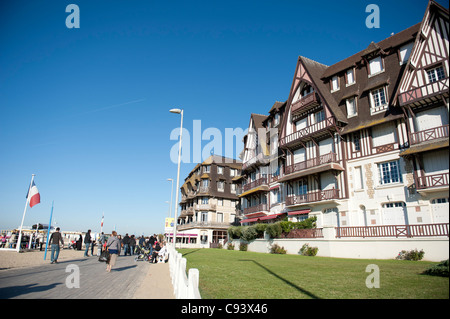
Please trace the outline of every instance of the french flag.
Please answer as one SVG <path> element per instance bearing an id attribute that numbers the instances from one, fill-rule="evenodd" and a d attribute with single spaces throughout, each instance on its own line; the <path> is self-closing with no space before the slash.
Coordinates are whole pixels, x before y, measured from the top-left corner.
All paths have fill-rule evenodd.
<path id="1" fill-rule="evenodd" d="M 39 203 L 40 203 L 40 195 L 38 190 L 34 182 L 35 181 L 33 181 L 30 188 L 26 198 L 27 198 L 28 202 L 29 202 L 30 208 Z"/>

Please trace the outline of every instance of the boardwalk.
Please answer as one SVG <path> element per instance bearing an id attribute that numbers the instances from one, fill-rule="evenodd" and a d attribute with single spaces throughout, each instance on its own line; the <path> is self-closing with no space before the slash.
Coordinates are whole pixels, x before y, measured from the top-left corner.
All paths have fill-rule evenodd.
<path id="1" fill-rule="evenodd" d="M 25 299 L 31 298 L 36 299 L 107 299 L 112 298 L 119 299 L 150 298 L 173 299 L 173 291 L 168 268 L 168 264 L 150 264 L 146 262 L 135 262 L 133 256 L 119 256 L 115 267 L 109 274 L 105 270 L 105 264 L 98 262 L 97 257 L 83 258 L 40 266 L 18 269 L 5 270 L 0 272 L 0 299 L 16 298 Z M 69 285 L 76 282 L 72 279 L 76 273 L 72 271 L 75 265 L 79 270 L 79 288 L 68 288 L 65 280 L 69 277 Z"/>

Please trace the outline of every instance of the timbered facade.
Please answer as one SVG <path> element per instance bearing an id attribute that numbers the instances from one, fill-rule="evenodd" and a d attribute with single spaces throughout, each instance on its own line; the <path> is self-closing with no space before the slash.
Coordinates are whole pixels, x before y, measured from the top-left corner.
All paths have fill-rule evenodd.
<path id="1" fill-rule="evenodd" d="M 263 140 L 268 155 L 268 141 L 273 141 L 264 132 L 257 134 L 256 116 L 252 115 L 243 158 L 243 175 L 247 177 L 247 183 L 257 183 L 258 176 L 266 176 L 265 183 L 249 184 L 240 196 L 246 200 L 243 204 L 246 219 L 240 222 L 248 223 L 272 221 L 277 217 L 287 217 L 294 220 L 316 215 L 318 227 L 327 226 L 340 227 L 448 223 L 448 87 L 449 83 L 448 46 L 448 10 L 430 0 L 422 22 L 408 28 L 377 43 L 371 42 L 367 48 L 331 66 L 327 66 L 305 57 L 299 56 L 278 132 L 278 171 L 276 181 L 283 209 L 275 212 L 270 210 L 269 193 L 271 189 L 268 166 L 270 160 L 259 158 L 255 142 Z M 263 124 L 268 120 L 259 118 Z"/>
<path id="2" fill-rule="evenodd" d="M 422 206 L 430 208 L 432 222 L 448 222 L 449 196 L 449 62 L 449 15 L 447 10 L 435 2 L 430 2 L 427 9 L 414 44 L 408 64 L 399 84 L 397 106 L 403 110 L 407 119 L 410 147 L 399 154 L 409 163 L 409 173 L 408 187 L 411 193 Z"/>

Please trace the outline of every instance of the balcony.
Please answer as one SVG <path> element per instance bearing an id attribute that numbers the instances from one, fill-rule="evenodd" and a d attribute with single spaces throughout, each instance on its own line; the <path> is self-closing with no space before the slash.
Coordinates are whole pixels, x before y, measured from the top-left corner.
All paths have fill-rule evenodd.
<path id="1" fill-rule="evenodd" d="M 322 172 L 330 170 L 339 170 L 343 171 L 344 169 L 339 163 L 336 153 L 331 152 L 315 158 L 314 158 L 285 167 L 285 175 L 278 180 L 281 182 L 294 179 L 308 175 L 312 174 L 316 174 Z"/>
<path id="2" fill-rule="evenodd" d="M 298 114 L 305 112 L 315 107 L 320 105 L 320 101 L 318 96 L 317 93 L 313 92 L 302 97 L 291 105 L 291 111 L 293 118 Z"/>
<path id="3" fill-rule="evenodd" d="M 204 194 L 209 192 L 210 191 L 210 187 L 208 186 L 200 186 L 198 191 L 197 194 Z"/>
<path id="4" fill-rule="evenodd" d="M 431 141 L 443 138 L 449 138 L 449 125 L 443 125 L 445 126 L 440 126 L 438 127 L 425 130 L 412 133 L 409 134 L 410 140 L 410 144 L 412 145 L 416 145 L 422 143 Z"/>
<path id="5" fill-rule="evenodd" d="M 260 204 L 258 205 L 253 206 L 245 208 L 244 207 L 243 213 L 244 211 L 244 215 L 245 215 L 258 212 L 265 211 L 269 211 L 268 206 L 268 204 Z"/>
<path id="6" fill-rule="evenodd" d="M 340 199 L 339 189 L 330 189 L 328 190 L 322 190 L 299 195 L 293 195 L 286 197 L 286 206 L 300 205 L 326 201 L 331 201 Z"/>
<path id="7" fill-rule="evenodd" d="M 176 226 L 178 231 L 184 230 L 198 228 L 207 228 L 222 229 L 226 229 L 231 226 L 231 223 L 219 222 L 207 222 L 197 221 L 193 221 L 188 223 Z"/>
<path id="8" fill-rule="evenodd" d="M 198 211 L 215 211 L 216 209 L 216 204 L 196 204 L 195 206 L 195 210 Z"/>
<path id="9" fill-rule="evenodd" d="M 433 103 L 439 101 L 441 101 L 441 97 L 448 98 L 449 96 L 449 77 L 447 77 L 442 79 L 413 89 L 400 94 L 399 97 L 399 102 L 400 106 L 404 106 L 409 105 L 413 107 L 416 106 L 420 106 L 424 104 L 424 102 L 427 104 Z"/>
<path id="10" fill-rule="evenodd" d="M 442 190 L 443 188 L 447 188 L 448 190 L 449 184 L 449 174 L 448 172 L 446 173 L 437 174 L 422 176 L 420 177 L 416 176 L 416 187 L 418 191 L 425 191 Z"/>
<path id="11" fill-rule="evenodd" d="M 255 167 L 261 165 L 266 165 L 269 161 L 269 156 L 264 155 L 263 153 L 259 153 L 259 154 L 253 157 L 249 160 L 243 163 L 242 170 L 244 171 L 252 167 Z"/>
<path id="12" fill-rule="evenodd" d="M 330 117 L 322 121 L 306 127 L 298 131 L 286 136 L 280 140 L 280 147 L 294 147 L 299 145 L 313 138 L 318 138 L 325 135 L 329 134 L 329 131 L 332 130 L 336 131 L 337 129 L 336 121 L 334 117 Z"/>
<path id="13" fill-rule="evenodd" d="M 265 176 L 246 184 L 242 186 L 243 192 L 238 196 L 241 197 L 246 196 L 251 193 L 253 193 L 261 191 L 268 191 L 269 189 L 268 182 L 268 178 Z"/>

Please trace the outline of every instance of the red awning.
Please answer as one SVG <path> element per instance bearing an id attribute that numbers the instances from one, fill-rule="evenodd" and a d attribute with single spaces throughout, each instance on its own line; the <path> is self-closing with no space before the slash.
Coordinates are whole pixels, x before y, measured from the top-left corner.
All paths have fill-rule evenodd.
<path id="1" fill-rule="evenodd" d="M 274 219 L 281 215 L 285 214 L 284 213 L 280 213 L 278 214 L 274 214 L 270 215 L 260 218 L 260 220 L 265 220 Z"/>
<path id="2" fill-rule="evenodd" d="M 257 221 L 259 218 L 250 218 L 248 219 L 246 219 L 239 222 L 241 223 L 245 223 Z"/>
<path id="3" fill-rule="evenodd" d="M 292 211 L 288 212 L 288 216 L 303 214 L 307 214 L 312 210 L 308 209 L 305 209 L 307 210 L 302 210 Z"/>

